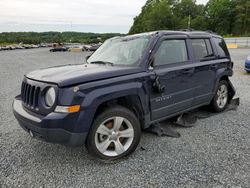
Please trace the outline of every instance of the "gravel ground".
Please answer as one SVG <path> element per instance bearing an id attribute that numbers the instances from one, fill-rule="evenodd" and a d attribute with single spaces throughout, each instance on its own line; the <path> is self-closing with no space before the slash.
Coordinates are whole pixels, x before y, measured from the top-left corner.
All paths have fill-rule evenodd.
<path id="1" fill-rule="evenodd" d="M 13 115 L 11 106 L 14 96 L 20 93 L 20 86 L 24 74 L 32 70 L 44 67 L 73 63 L 81 63 L 84 58 L 84 53 L 49 53 L 47 49 L 33 49 L 35 50 L 11 51 L 0 51 L 0 175 L 0 187 L 124 187 L 238 187 L 250 187 L 250 104 L 250 75 L 243 72 L 243 62 L 246 55 L 250 54 L 250 50 L 243 49 L 231 50 L 231 54 L 235 62 L 235 74 L 232 81 L 237 90 L 237 94 L 241 99 L 241 104 L 237 112 L 233 111 L 217 115 L 207 119 L 200 120 L 196 127 L 190 128 L 175 127 L 181 134 L 182 138 L 157 137 L 151 134 L 143 133 L 141 144 L 146 150 L 139 149 L 128 158 L 113 164 L 105 164 L 97 161 L 88 155 L 84 147 L 74 148 L 46 143 L 32 139 L 19 126 Z"/>

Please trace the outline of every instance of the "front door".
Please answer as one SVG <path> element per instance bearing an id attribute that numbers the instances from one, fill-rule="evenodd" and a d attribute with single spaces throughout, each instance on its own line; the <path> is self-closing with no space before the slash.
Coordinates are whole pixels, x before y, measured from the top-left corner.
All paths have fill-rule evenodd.
<path id="1" fill-rule="evenodd" d="M 151 101 L 151 119 L 155 120 L 170 116 L 192 107 L 194 100 L 194 86 L 193 79 L 194 69 L 192 63 L 189 59 L 189 55 L 187 45 L 187 40 L 185 37 L 177 38 L 173 36 L 170 38 L 166 38 L 161 41 L 158 45 L 157 49 L 153 57 L 153 69 L 155 76 L 151 78 L 152 82 L 150 101 Z"/>

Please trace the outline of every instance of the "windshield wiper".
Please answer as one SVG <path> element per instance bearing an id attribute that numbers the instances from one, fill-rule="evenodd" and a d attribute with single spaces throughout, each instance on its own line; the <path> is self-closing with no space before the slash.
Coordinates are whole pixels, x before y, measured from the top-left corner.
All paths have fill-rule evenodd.
<path id="1" fill-rule="evenodd" d="M 94 62 L 90 62 L 90 64 L 99 64 L 108 65 L 106 64 L 113 66 L 114 64 L 115 63 L 104 61 L 92 61 Z"/>

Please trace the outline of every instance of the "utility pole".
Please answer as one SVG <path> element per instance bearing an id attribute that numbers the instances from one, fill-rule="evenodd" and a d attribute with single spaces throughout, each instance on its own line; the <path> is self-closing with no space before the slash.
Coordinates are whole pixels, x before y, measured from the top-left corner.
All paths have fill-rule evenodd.
<path id="1" fill-rule="evenodd" d="M 246 11 L 245 16 L 244 25 L 245 35 L 247 35 L 247 27 L 248 13 L 248 4 L 246 4 Z"/>
<path id="2" fill-rule="evenodd" d="M 188 24 L 188 30 L 190 30 L 191 26 L 191 15 L 189 15 Z"/>

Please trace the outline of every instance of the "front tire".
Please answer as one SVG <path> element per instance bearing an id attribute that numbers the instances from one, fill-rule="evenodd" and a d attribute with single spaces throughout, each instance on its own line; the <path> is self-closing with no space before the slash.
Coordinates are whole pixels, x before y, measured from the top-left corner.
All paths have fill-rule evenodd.
<path id="1" fill-rule="evenodd" d="M 134 152 L 139 143 L 141 135 L 141 129 L 140 124 L 136 116 L 131 111 L 126 108 L 120 106 L 116 106 L 105 110 L 102 114 L 98 115 L 91 128 L 87 140 L 86 145 L 88 150 L 93 156 L 103 160 L 115 160 L 127 156 L 133 152 Z"/>
<path id="2" fill-rule="evenodd" d="M 221 112 L 225 110 L 228 104 L 229 100 L 229 86 L 227 81 L 223 80 L 221 81 L 220 81 L 214 97 L 212 101 L 210 107 L 211 105 L 212 110 L 215 112 Z"/>

